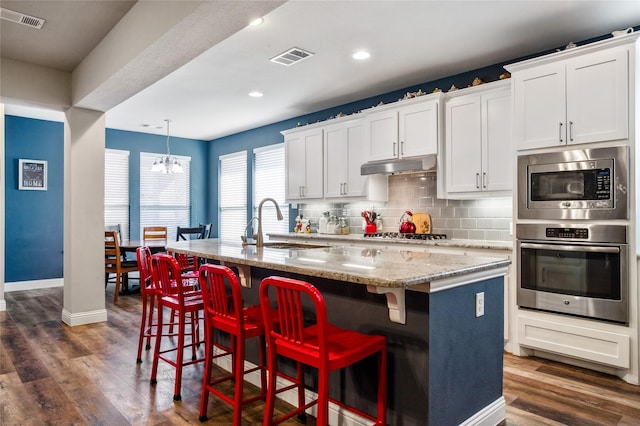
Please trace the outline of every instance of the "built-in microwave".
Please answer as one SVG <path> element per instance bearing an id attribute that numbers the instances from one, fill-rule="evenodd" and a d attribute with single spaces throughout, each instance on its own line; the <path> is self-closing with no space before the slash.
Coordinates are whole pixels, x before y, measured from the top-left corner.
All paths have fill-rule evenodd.
<path id="1" fill-rule="evenodd" d="M 629 153 L 628 146 L 573 150 L 525 155 L 519 156 L 517 164 L 518 182 L 518 217 L 522 219 L 595 219 L 599 220 L 616 219 L 628 219 L 628 175 Z"/>

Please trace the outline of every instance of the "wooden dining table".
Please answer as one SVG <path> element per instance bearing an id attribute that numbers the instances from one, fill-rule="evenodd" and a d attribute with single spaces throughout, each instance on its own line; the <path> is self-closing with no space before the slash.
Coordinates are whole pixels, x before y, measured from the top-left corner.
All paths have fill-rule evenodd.
<path id="1" fill-rule="evenodd" d="M 120 250 L 126 257 L 128 253 L 136 253 L 137 248 L 145 246 L 149 248 L 152 254 L 160 253 L 166 251 L 167 240 L 122 240 L 120 243 Z M 131 294 L 140 292 L 139 285 L 129 285 L 128 276 L 125 275 L 120 293 L 122 295 Z"/>
<path id="2" fill-rule="evenodd" d="M 120 243 L 120 247 L 121 251 L 126 252 L 131 252 L 135 253 L 137 248 L 145 246 L 149 248 L 152 254 L 166 251 L 167 240 L 122 240 Z"/>

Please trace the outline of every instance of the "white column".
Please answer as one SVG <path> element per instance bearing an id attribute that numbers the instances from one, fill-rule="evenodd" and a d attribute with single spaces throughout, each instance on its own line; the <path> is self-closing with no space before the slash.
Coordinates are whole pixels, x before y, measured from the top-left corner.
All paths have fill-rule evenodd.
<path id="1" fill-rule="evenodd" d="M 101 112 L 71 107 L 65 114 L 64 139 L 64 290 L 62 321 L 70 325 L 76 325 L 106 321 L 104 274 L 104 180 L 105 135 L 105 115 Z"/>
<path id="2" fill-rule="evenodd" d="M 0 103 L 0 153 L 3 155 L 0 155 L 0 212 L 3 214 L 0 214 L 0 311 L 6 311 L 6 302 L 4 296 L 5 259 L 5 177 L 5 161 L 6 157 L 5 150 L 5 125 L 4 104 Z"/>

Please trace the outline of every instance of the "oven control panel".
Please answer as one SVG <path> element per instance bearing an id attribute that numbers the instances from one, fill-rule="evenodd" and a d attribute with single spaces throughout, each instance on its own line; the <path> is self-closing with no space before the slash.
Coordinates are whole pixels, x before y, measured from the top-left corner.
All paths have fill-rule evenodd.
<path id="1" fill-rule="evenodd" d="M 580 239 L 589 239 L 589 228 L 546 228 L 546 237 L 551 238 L 557 238 Z"/>

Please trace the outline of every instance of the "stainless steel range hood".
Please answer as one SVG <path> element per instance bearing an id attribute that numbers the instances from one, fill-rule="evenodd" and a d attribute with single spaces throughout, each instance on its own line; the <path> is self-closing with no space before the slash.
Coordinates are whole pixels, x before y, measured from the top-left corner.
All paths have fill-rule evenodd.
<path id="1" fill-rule="evenodd" d="M 422 157 L 409 158 L 375 161 L 367 162 L 361 166 L 361 175 L 382 174 L 390 174 L 405 173 L 425 171 L 436 171 L 437 157 L 435 154 Z"/>

